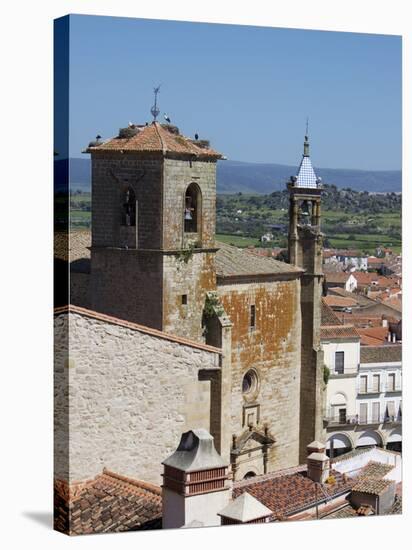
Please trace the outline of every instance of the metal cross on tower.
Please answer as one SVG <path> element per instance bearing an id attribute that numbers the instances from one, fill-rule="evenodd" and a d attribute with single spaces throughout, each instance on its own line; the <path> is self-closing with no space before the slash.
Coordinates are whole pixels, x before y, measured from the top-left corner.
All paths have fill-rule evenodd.
<path id="1" fill-rule="evenodd" d="M 157 106 L 157 96 L 160 90 L 160 84 L 158 87 L 154 88 L 154 95 L 155 97 L 154 104 L 151 108 L 151 110 L 150 110 L 153 117 L 153 121 L 156 121 L 158 114 L 159 116 L 160 111 L 158 107 Z"/>

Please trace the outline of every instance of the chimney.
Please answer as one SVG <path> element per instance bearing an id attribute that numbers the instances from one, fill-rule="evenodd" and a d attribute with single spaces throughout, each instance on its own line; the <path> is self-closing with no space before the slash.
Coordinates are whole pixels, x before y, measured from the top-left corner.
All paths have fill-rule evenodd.
<path id="1" fill-rule="evenodd" d="M 221 517 L 221 525 L 245 524 L 260 523 L 267 523 L 273 514 L 272 510 L 271 510 L 254 497 L 245 491 L 238 497 L 229 503 L 219 514 Z"/>
<path id="2" fill-rule="evenodd" d="M 204 429 L 196 429 L 183 433 L 177 450 L 163 462 L 164 469 L 162 491 L 163 521 L 162 528 L 169 528 L 187 527 L 196 523 L 206 526 L 213 526 L 222 524 L 218 514 L 227 504 L 229 500 L 228 465 L 217 452 L 214 446 L 213 437 Z"/>
<path id="3" fill-rule="evenodd" d="M 315 441 L 307 446 L 307 450 L 308 454 L 307 459 L 307 476 L 313 481 L 320 483 L 325 483 L 330 474 L 330 461 L 325 451 L 326 448 L 324 444 L 317 441 Z"/>

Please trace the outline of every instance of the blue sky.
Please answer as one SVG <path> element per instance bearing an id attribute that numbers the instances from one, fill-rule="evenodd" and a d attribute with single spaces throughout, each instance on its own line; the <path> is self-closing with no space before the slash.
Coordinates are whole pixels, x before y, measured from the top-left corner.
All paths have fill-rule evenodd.
<path id="1" fill-rule="evenodd" d="M 394 36 L 285 29 L 74 15 L 70 21 L 70 157 L 81 157 L 81 151 L 94 136 L 111 137 L 130 121 L 141 123 L 151 120 L 150 109 L 153 102 L 153 87 L 161 82 L 159 98 L 161 117 L 165 111 L 185 135 L 192 136 L 197 132 L 200 138 L 210 139 L 213 146 L 232 160 L 296 165 L 300 161 L 306 119 L 308 115 L 312 157 L 316 167 L 351 168 L 380 170 L 401 169 L 401 38 Z"/>

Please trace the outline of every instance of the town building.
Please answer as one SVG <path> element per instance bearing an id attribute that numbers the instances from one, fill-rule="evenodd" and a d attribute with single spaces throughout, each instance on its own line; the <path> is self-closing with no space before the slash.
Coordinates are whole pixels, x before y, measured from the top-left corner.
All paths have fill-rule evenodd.
<path id="1" fill-rule="evenodd" d="M 402 407 L 401 362 L 401 346 L 397 344 L 361 345 L 363 337 L 359 329 L 349 324 L 342 324 L 336 314 L 323 302 L 322 317 L 321 342 L 324 352 L 325 364 L 329 370 L 330 374 L 327 386 L 325 422 L 327 426 L 327 449 L 329 456 L 334 457 L 344 454 L 353 449 L 368 446 L 376 446 L 398 451 L 402 450 Z"/>

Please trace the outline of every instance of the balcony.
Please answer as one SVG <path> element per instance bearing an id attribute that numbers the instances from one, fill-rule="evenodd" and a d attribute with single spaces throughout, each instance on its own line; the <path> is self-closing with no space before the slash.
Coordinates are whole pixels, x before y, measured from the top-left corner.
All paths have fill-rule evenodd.
<path id="1" fill-rule="evenodd" d="M 401 384 L 395 384 L 395 386 L 389 385 L 386 386 L 385 391 L 387 393 L 395 393 L 400 392 L 402 391 L 402 387 Z"/>
<path id="2" fill-rule="evenodd" d="M 353 415 L 327 416 L 323 419 L 327 427 L 346 426 L 364 425 L 383 424 L 399 424 L 403 421 L 401 415 L 388 416 L 386 413 L 382 415 L 362 418 L 358 415 Z"/>
<path id="3" fill-rule="evenodd" d="M 384 393 L 385 391 L 385 385 L 381 382 L 377 387 L 369 386 L 363 386 L 363 387 L 359 385 L 357 389 L 357 393 L 360 395 L 367 395 Z"/>

